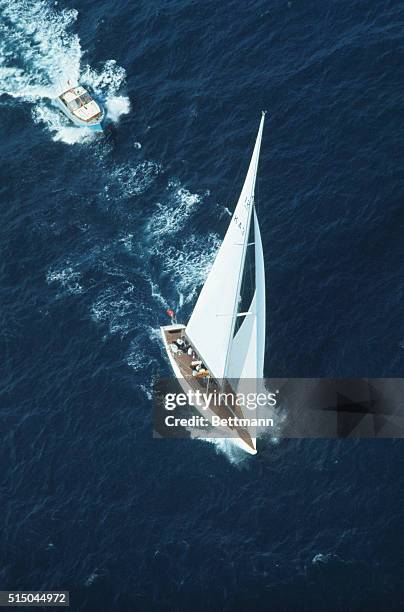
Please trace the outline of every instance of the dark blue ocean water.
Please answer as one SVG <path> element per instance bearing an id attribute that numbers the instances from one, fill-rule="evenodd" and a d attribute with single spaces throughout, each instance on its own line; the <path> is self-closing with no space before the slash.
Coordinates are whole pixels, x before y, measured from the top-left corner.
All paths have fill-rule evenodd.
<path id="1" fill-rule="evenodd" d="M 70 589 L 73 611 L 273 609 L 288 611 L 403 610 L 403 447 L 401 441 L 259 441 L 259 455 L 247 458 L 226 447 L 195 441 L 152 440 L 152 377 L 169 373 L 157 333 L 169 305 L 186 322 L 230 218 L 248 161 L 262 109 L 268 109 L 259 176 L 259 211 L 267 271 L 267 376 L 403 376 L 404 366 L 403 294 L 404 290 L 404 213 L 400 189 L 404 175 L 399 127 L 402 122 L 403 3 L 390 1 L 275 1 L 105 0 L 45 1 L 0 0 L 0 136 L 0 300 L 1 503 L 0 584 L 2 589 Z M 90 139 L 68 124 L 51 105 L 57 78 L 77 77 L 91 88 L 108 110 L 106 137 Z"/>

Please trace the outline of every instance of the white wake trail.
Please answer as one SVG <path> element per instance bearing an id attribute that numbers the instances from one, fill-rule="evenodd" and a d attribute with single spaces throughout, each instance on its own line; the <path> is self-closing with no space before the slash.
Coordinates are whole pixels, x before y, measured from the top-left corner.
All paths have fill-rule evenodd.
<path id="1" fill-rule="evenodd" d="M 2 96 L 8 96 L 21 101 L 33 104 L 32 114 L 35 123 L 44 125 L 51 133 L 54 140 L 60 140 L 70 144 L 89 140 L 95 134 L 71 126 L 68 120 L 53 106 L 52 101 L 66 85 L 68 80 L 74 84 L 79 82 L 91 89 L 105 107 L 109 121 L 117 123 L 121 116 L 130 112 L 130 103 L 127 97 L 119 93 L 126 77 L 126 71 L 112 59 L 107 60 L 99 71 L 82 63 L 83 55 L 79 37 L 73 30 L 78 14 L 76 9 L 64 9 L 58 10 L 46 0 L 0 0 L 0 103 Z"/>

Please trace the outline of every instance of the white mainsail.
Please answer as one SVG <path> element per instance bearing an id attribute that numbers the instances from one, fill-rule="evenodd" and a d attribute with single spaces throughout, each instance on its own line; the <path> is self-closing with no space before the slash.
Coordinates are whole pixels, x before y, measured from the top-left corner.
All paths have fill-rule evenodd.
<path id="1" fill-rule="evenodd" d="M 265 116 L 263 111 L 254 149 L 245 181 L 235 210 L 227 232 L 197 302 L 186 329 L 187 336 L 194 346 L 214 378 L 218 379 L 233 378 L 259 378 L 263 376 L 265 329 L 265 281 L 262 245 L 257 217 L 254 208 L 254 196 L 258 162 Z M 240 293 L 247 251 L 254 246 L 255 259 L 255 291 L 249 309 L 242 314 L 238 312 L 241 299 Z M 249 244 L 250 227 L 254 211 L 254 242 Z M 235 335 L 234 332 L 238 315 L 245 318 Z"/>

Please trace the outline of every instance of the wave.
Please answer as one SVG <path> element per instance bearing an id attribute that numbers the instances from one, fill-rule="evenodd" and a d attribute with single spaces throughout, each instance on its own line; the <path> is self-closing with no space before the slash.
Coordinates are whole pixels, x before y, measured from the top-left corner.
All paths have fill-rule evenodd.
<path id="1" fill-rule="evenodd" d="M 144 193 L 152 184 L 162 169 L 161 165 L 152 161 L 144 161 L 134 166 L 129 163 L 117 165 L 109 169 L 108 176 L 108 182 L 104 187 L 104 197 L 108 200 L 112 198 L 128 198 L 134 196 L 138 196 Z"/>
<path id="2" fill-rule="evenodd" d="M 215 448 L 217 454 L 223 454 L 230 463 L 235 466 L 240 466 L 250 460 L 253 456 L 248 454 L 238 446 L 236 442 L 230 438 L 229 439 L 221 438 L 198 438 L 200 441 L 212 444 Z"/>
<path id="3" fill-rule="evenodd" d="M 78 35 L 68 31 L 77 19 L 78 13 L 75 9 L 54 10 L 46 0 L 0 0 L 0 49 L 1 55 L 0 94 L 6 94 L 32 102 L 40 98 L 54 98 L 60 81 L 79 78 L 82 52 Z"/>
<path id="4" fill-rule="evenodd" d="M 112 95 L 107 99 L 105 104 L 107 115 L 113 123 L 118 123 L 120 117 L 129 113 L 131 109 L 130 102 L 128 98 L 124 96 L 120 96 Z"/>
<path id="5" fill-rule="evenodd" d="M 85 143 L 91 141 L 95 138 L 95 134 L 92 130 L 84 128 L 74 127 L 66 117 L 56 110 L 43 103 L 38 103 L 32 110 L 32 117 L 35 124 L 42 124 L 52 133 L 52 137 L 55 142 L 63 142 L 70 145 L 77 143 Z"/>
<path id="6" fill-rule="evenodd" d="M 151 295 L 154 299 L 160 303 L 164 310 L 167 310 L 170 306 L 169 302 L 167 300 L 163 295 L 160 290 L 159 285 L 155 282 L 149 277 L 148 276 L 147 280 L 149 283 L 151 291 Z"/>
<path id="7" fill-rule="evenodd" d="M 152 378 L 153 372 L 158 371 L 158 367 L 159 365 L 156 359 L 152 357 L 148 348 L 152 342 L 158 340 L 159 334 L 159 330 L 155 330 L 151 326 L 147 325 L 145 326 L 139 326 L 135 338 L 131 341 L 126 361 L 129 366 L 136 372 L 141 371 L 143 376 L 143 382 L 141 386 L 151 394 L 152 388 Z"/>
<path id="8" fill-rule="evenodd" d="M 80 283 L 81 275 L 80 271 L 75 270 L 73 266 L 68 264 L 66 267 L 58 269 L 53 268 L 48 271 L 46 279 L 49 285 L 54 284 L 58 285 L 60 289 L 60 293 L 58 293 L 58 297 L 65 295 L 77 295 L 83 293 L 83 287 Z"/>
<path id="9" fill-rule="evenodd" d="M 213 233 L 203 236 L 186 229 L 192 215 L 203 202 L 204 198 L 209 195 L 209 190 L 201 194 L 193 193 L 186 188 L 176 179 L 170 179 L 167 186 L 167 200 L 157 203 L 155 211 L 145 226 L 145 239 L 148 246 L 148 252 L 149 258 L 156 262 L 160 273 L 159 282 L 165 277 L 169 277 L 170 285 L 175 286 L 177 291 L 178 309 L 194 299 L 197 291 L 206 278 L 220 244 L 219 237 Z M 172 302 L 161 295 L 160 291 L 156 290 L 158 282 L 149 280 L 155 295 L 165 307 Z"/>
<path id="10" fill-rule="evenodd" d="M 171 179 L 168 184 L 167 189 L 169 196 L 167 201 L 157 204 L 156 210 L 147 225 L 146 230 L 152 240 L 165 240 L 169 234 L 174 234 L 183 228 L 196 206 L 201 203 L 203 196 L 192 193 L 187 189 L 183 187 L 177 179 Z M 209 191 L 204 193 L 209 196 Z"/>
<path id="11" fill-rule="evenodd" d="M 170 277 L 170 282 L 174 284 L 179 296 L 179 300 L 178 307 L 181 308 L 185 304 L 192 302 L 196 297 L 196 293 L 205 280 L 209 272 L 221 242 L 217 234 L 211 233 L 203 237 L 192 234 L 190 237 L 185 239 L 180 247 L 176 246 L 171 246 L 164 250 L 161 265 L 162 274 Z"/>
<path id="12" fill-rule="evenodd" d="M 91 317 L 95 322 L 104 324 L 108 331 L 109 336 L 117 334 L 122 337 L 129 333 L 133 328 L 138 308 L 138 304 L 135 295 L 135 286 L 127 281 L 125 281 L 117 286 L 110 286 L 101 293 L 91 307 Z"/>
<path id="13" fill-rule="evenodd" d="M 46 125 L 54 140 L 68 143 L 85 142 L 95 137 L 93 132 L 71 127 L 68 120 L 52 106 L 52 101 L 66 85 L 67 81 L 84 84 L 97 94 L 105 106 L 108 119 L 115 123 L 119 121 L 120 117 L 130 111 L 130 103 L 128 97 L 118 94 L 126 77 L 126 71 L 112 59 L 107 60 L 98 71 L 87 65 L 82 65 L 83 52 L 78 35 L 72 31 L 79 13 L 74 9 L 65 9 L 57 10 L 46 0 L 0 0 L 0 96 L 6 95 L 35 105 L 32 111 L 34 123 Z"/>

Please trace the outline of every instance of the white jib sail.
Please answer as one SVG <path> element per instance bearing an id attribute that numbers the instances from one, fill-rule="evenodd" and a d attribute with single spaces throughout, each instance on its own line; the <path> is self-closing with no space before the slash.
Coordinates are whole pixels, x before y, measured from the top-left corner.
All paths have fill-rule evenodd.
<path id="1" fill-rule="evenodd" d="M 263 112 L 254 149 L 245 181 L 234 213 L 224 239 L 197 302 L 186 329 L 187 335 L 215 379 L 249 377 L 254 378 L 262 376 L 265 330 L 265 286 L 262 247 L 257 220 L 254 214 L 256 289 L 249 311 L 235 336 L 233 337 L 240 298 L 240 293 L 247 248 L 249 235 L 254 202 L 255 183 L 265 115 Z"/>
<path id="2" fill-rule="evenodd" d="M 241 325 L 231 341 L 228 363 L 226 370 L 226 379 L 255 379 L 263 377 L 265 342 L 265 281 L 263 251 L 257 216 L 254 210 L 254 233 L 255 255 L 255 291 L 252 301 Z"/>

